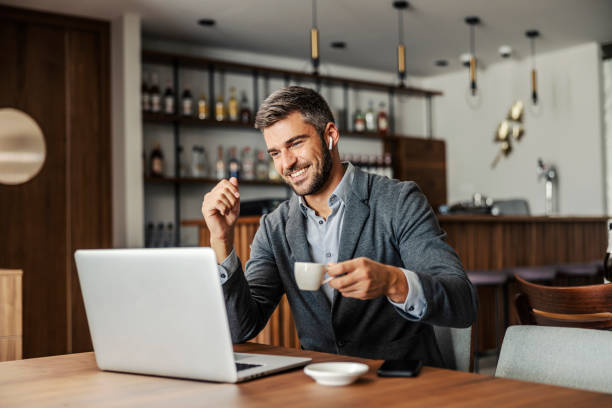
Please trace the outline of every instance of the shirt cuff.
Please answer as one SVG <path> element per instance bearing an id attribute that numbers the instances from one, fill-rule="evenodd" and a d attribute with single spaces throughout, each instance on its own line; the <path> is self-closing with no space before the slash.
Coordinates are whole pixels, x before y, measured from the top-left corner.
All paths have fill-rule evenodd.
<path id="1" fill-rule="evenodd" d="M 387 298 L 391 304 L 406 313 L 414 319 L 421 319 L 426 310 L 427 304 L 419 277 L 415 272 L 406 269 L 400 268 L 404 274 L 407 280 L 409 288 L 408 294 L 404 303 L 396 303 Z"/>
<path id="2" fill-rule="evenodd" d="M 231 253 L 224 259 L 222 263 L 217 266 L 220 279 L 222 285 L 229 279 L 234 271 L 238 269 L 239 262 L 236 254 L 234 249 L 232 249 Z"/>

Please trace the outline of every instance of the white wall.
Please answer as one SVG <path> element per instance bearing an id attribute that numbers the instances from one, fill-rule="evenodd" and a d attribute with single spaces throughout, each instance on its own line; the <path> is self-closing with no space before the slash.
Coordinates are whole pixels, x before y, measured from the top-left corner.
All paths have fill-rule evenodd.
<path id="1" fill-rule="evenodd" d="M 309 61 L 290 58 L 213 48 L 208 48 L 182 43 L 153 40 L 142 38 L 143 49 L 190 55 L 305 72 L 310 70 Z M 248 129 L 186 127 L 181 128 L 181 143 L 184 149 L 184 161 L 190 162 L 192 145 L 197 144 L 203 145 L 207 151 L 209 160 L 215 162 L 217 145 L 243 147 L 248 145 L 256 149 L 265 149 L 264 139 L 259 133 Z M 397 131 L 403 134 L 421 136 L 425 135 L 425 100 L 421 98 L 401 96 L 395 102 Z M 172 186 L 146 184 L 145 189 L 146 223 L 172 222 L 174 217 L 174 195 Z M 143 147 L 148 157 L 155 143 L 159 142 L 165 154 L 167 175 L 174 175 L 174 165 L 172 127 L 165 124 L 144 123 Z M 396 81 L 396 74 L 328 64 L 322 64 L 321 69 L 322 74 L 389 83 Z M 181 219 L 198 219 L 202 217 L 200 211 L 202 197 L 213 185 L 181 185 Z M 382 154 L 383 146 L 381 141 L 345 137 L 340 140 L 339 149 L 341 154 Z M 195 97 L 208 90 L 208 73 L 202 70 L 182 69 L 179 76 L 179 89 L 188 86 Z M 388 96 L 385 92 L 365 91 L 357 92 L 350 90 L 348 112 L 353 112 L 358 105 L 365 111 L 371 99 L 377 108 L 380 101 L 388 103 Z M 253 99 L 253 84 L 251 75 L 227 73 L 223 77 L 225 101 L 229 97 L 229 87 L 236 86 L 239 95 L 244 89 L 251 103 Z M 281 187 L 241 186 L 241 200 L 287 197 L 288 191 Z M 321 92 L 334 110 L 342 108 L 342 87 L 323 87 Z M 144 64 L 143 71 L 158 73 L 162 88 L 172 82 L 172 69 L 166 66 Z M 198 236 L 194 227 L 181 228 L 181 245 L 197 245 Z M 270 92 L 285 86 L 284 80 L 271 78 L 268 87 Z M 263 79 L 259 83 L 259 93 L 260 103 L 267 96 Z M 408 85 L 420 86 L 420 78 L 409 78 Z M 219 87 L 222 79 L 217 72 L 214 86 Z M 291 83 L 314 87 L 315 83 Z"/>
<path id="2" fill-rule="evenodd" d="M 140 17 L 136 15 L 125 15 L 111 22 L 111 82 L 112 104 L 112 136 L 113 224 L 113 247 L 143 247 L 143 216 L 142 141 L 142 122 L 140 106 L 140 85 L 141 81 L 140 56 Z"/>
<path id="3" fill-rule="evenodd" d="M 423 86 L 444 91 L 444 97 L 434 99 L 434 135 L 447 141 L 448 197 L 450 202 L 469 199 L 475 191 L 497 199 L 521 197 L 528 199 L 533 214 L 544 214 L 544 184 L 536 178 L 536 162 L 539 157 L 557 167 L 559 175 L 559 213 L 563 215 L 600 215 L 605 213 L 604 162 L 602 135 L 600 50 L 598 44 L 590 43 L 537 57 L 540 104 L 538 113 L 526 108 L 524 117 L 525 135 L 522 141 L 514 146 L 514 153 L 502 160 L 494 170 L 489 167 L 498 150 L 498 145 L 492 142 L 498 123 L 504 119 L 512 103 L 517 99 L 530 104 L 530 60 L 495 63 L 478 73 L 478 85 L 481 92 L 480 106 L 471 109 L 466 102 L 467 72 L 452 73 L 424 79 Z"/>

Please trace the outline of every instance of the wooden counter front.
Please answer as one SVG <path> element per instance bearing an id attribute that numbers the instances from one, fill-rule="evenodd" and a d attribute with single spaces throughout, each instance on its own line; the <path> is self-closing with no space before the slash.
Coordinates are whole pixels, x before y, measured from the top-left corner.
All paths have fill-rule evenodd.
<path id="1" fill-rule="evenodd" d="M 518 266 L 550 265 L 577 262 L 588 262 L 603 258 L 606 248 L 607 240 L 606 217 L 509 217 L 479 216 L 439 216 L 440 225 L 447 233 L 447 241 L 457 252 L 466 270 L 486 270 L 495 273 L 505 273 L 502 269 Z M 503 332 L 496 331 L 495 322 L 504 322 L 503 309 L 494 307 L 495 295 L 500 295 L 501 288 L 478 287 L 479 299 L 478 338 L 479 350 L 492 349 L 502 342 Z M 287 301 L 284 297 L 265 329 L 253 341 L 283 347 L 299 347 L 299 343 Z M 259 225 L 259 216 L 242 217 L 238 220 L 235 236 L 235 249 L 244 266 L 250 255 L 250 244 Z M 199 245 L 210 246 L 209 234 L 203 220 L 183 221 L 183 226 L 197 226 L 199 230 Z M 510 323 L 517 323 L 512 300 L 515 289 L 511 285 L 508 305 Z"/>

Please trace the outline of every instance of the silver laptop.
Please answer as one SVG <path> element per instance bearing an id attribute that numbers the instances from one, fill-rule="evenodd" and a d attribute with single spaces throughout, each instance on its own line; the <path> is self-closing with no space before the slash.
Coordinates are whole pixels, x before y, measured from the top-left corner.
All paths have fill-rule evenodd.
<path id="1" fill-rule="evenodd" d="M 223 295 L 214 252 L 209 248 L 169 248 L 156 249 L 77 250 L 75 256 L 80 283 L 97 363 L 100 369 L 115 371 L 224 382 L 238 382 L 304 365 L 312 359 L 260 354 L 238 354 L 233 351 Z"/>

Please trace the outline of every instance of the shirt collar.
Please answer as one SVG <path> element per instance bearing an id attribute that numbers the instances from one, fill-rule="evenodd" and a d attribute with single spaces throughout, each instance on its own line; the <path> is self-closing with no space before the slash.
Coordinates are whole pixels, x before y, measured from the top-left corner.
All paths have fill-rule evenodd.
<path id="1" fill-rule="evenodd" d="M 354 166 L 349 162 L 341 162 L 346 169 L 342 179 L 330 196 L 329 201 L 330 208 L 334 202 L 337 197 L 341 202 L 346 203 L 348 198 L 349 191 L 354 179 Z M 304 216 L 308 216 L 308 210 L 313 211 L 308 206 L 304 200 L 303 196 L 298 196 L 299 204 L 300 209 Z"/>

